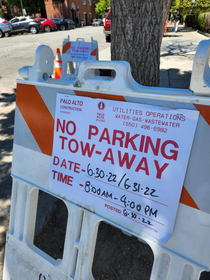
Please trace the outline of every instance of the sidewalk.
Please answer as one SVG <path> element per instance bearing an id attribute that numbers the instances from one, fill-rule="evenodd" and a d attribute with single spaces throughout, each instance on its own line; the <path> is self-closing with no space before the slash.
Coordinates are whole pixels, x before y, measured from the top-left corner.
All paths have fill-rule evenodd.
<path id="1" fill-rule="evenodd" d="M 179 25 L 178 32 L 175 34 L 173 25 L 169 25 L 166 35 L 164 35 L 162 42 L 161 50 L 160 67 L 160 87 L 181 88 L 188 89 L 190 84 L 191 73 L 192 71 L 194 58 L 196 51 L 196 49 L 200 41 L 209 39 L 192 28 L 188 28 L 182 25 Z"/>
<path id="2" fill-rule="evenodd" d="M 195 52 L 200 41 L 210 39 L 192 29 L 186 28 L 180 24 L 177 34 L 173 32 L 173 26 L 169 24 L 167 34 L 163 37 L 161 49 L 160 68 L 160 87 L 175 88 L 182 88 L 187 89 L 189 87 Z M 11 184 L 10 171 L 12 156 L 12 148 L 13 132 L 14 122 L 13 124 L 15 101 L 15 96 L 14 92 L 8 92 L 8 95 L 3 96 L 0 91 L 0 97 L 1 101 L 0 108 L 0 140 L 2 144 L 1 148 L 0 159 L 1 172 L 0 177 L 0 210 L 1 214 L 0 219 L 1 223 L 0 228 L 0 280 L 2 279 L 5 235 L 5 231 L 8 230 L 10 205 Z M 107 48 L 99 52 L 99 60 L 111 60 L 110 50 L 111 44 L 107 44 Z"/>
<path id="3" fill-rule="evenodd" d="M 2 279 L 3 268 L 4 256 L 4 247 L 6 234 L 5 231 L 8 230 L 10 210 L 11 198 L 11 194 L 12 180 L 10 175 L 11 171 L 12 153 L 13 138 L 14 120 L 15 98 L 15 94 L 10 93 L 8 94 L 0 94 L 0 144 L 1 142 L 0 149 L 0 200 L 0 260 L 0 280 Z"/>
<path id="4" fill-rule="evenodd" d="M 192 69 L 193 67 L 194 56 L 196 52 L 196 49 L 200 41 L 204 40 L 208 40 L 210 38 L 199 33 L 195 30 L 191 28 L 186 27 L 182 25 L 179 25 L 178 32 L 174 33 L 174 25 L 168 25 L 167 32 L 164 36 L 162 40 L 161 50 L 160 65 L 160 87 L 175 88 L 180 88 L 187 89 L 189 88 Z M 99 60 L 111 60 L 111 49 L 110 51 L 111 44 L 109 44 L 109 47 L 99 53 Z"/>

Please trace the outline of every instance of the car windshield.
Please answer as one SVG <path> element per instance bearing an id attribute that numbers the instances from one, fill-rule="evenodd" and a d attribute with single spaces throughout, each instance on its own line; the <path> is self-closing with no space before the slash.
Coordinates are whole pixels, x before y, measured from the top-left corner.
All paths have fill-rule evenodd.
<path id="1" fill-rule="evenodd" d="M 19 19 L 17 18 L 15 18 L 9 21 L 12 23 L 19 22 Z"/>

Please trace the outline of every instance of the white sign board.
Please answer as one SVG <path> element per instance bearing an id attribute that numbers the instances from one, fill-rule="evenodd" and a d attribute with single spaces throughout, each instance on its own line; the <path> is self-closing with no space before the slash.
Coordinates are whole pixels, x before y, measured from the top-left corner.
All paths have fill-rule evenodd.
<path id="1" fill-rule="evenodd" d="M 59 193 L 116 218 L 130 225 L 148 233 L 164 243 L 169 239 L 172 233 L 189 157 L 199 114 L 197 111 L 177 109 L 172 109 L 140 104 L 73 96 L 57 93 L 53 150 L 50 172 L 50 187 Z"/>
<path id="2" fill-rule="evenodd" d="M 85 61 L 90 60 L 91 52 L 91 43 L 81 42 L 71 42 L 71 46 L 70 59 L 74 61 Z"/>

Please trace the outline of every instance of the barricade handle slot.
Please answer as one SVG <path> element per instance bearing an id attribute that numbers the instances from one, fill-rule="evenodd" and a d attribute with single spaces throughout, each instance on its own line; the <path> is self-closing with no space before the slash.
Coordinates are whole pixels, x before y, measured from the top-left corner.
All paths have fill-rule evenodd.
<path id="1" fill-rule="evenodd" d="M 85 42 L 83 38 L 77 38 L 76 41 L 78 41 Z"/>
<path id="2" fill-rule="evenodd" d="M 129 89 L 137 89 L 144 88 L 134 80 L 131 74 L 130 68 L 130 64 L 125 61 L 90 61 L 86 62 L 81 62 L 78 71 L 78 75 L 74 83 L 74 87 L 87 88 L 91 89 L 96 90 L 106 91 L 107 89 L 111 90 L 120 91 L 125 91 Z M 100 76 L 100 70 L 111 70 L 114 76 Z"/>

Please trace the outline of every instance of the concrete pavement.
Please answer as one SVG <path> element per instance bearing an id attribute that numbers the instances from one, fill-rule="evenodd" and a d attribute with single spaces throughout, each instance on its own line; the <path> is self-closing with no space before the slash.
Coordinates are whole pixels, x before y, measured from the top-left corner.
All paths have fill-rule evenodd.
<path id="1" fill-rule="evenodd" d="M 196 49 L 200 41 L 209 39 L 208 37 L 199 33 L 195 30 L 191 28 L 188 28 L 182 25 L 179 25 L 178 32 L 174 33 L 173 25 L 169 25 L 168 28 L 167 34 L 163 37 L 161 49 L 160 68 L 160 87 L 181 88 L 188 89 L 190 84 L 191 73 L 192 71 L 194 58 L 196 51 Z"/>
<path id="2" fill-rule="evenodd" d="M 160 87 L 175 88 L 182 88 L 186 89 L 189 88 L 191 73 L 193 65 L 194 56 L 198 45 L 200 41 L 204 40 L 208 40 L 209 38 L 203 35 L 192 29 L 183 26 L 179 26 L 179 31 L 176 33 L 173 32 L 173 25 L 168 26 L 168 30 L 167 34 L 163 37 L 161 49 L 160 70 Z M 9 208 L 10 198 L 6 196 L 3 200 L 0 196 L 0 210 L 1 214 L 0 219 L 1 220 L 0 233 L 0 279 L 1 280 L 2 274 L 3 261 L 4 251 L 4 244 L 5 232 L 8 228 L 8 222 Z M 99 60 L 111 60 L 110 49 L 111 44 L 107 44 L 107 48 L 100 51 L 99 48 Z M 1 164 L 4 170 L 4 165 L 10 163 L 11 163 L 12 155 L 11 147 L 8 151 L 5 147 L 5 157 L 6 155 L 5 163 L 2 157 Z M 5 104 L 4 105 L 1 112 L 4 116 L 9 115 L 8 109 L 14 112 L 14 100 L 12 100 L 8 99 L 8 104 L 10 103 L 13 105 L 9 107 Z M 0 91 L 0 97 L 4 103 L 6 100 L 4 96 L 2 96 Z M 3 136 L 5 140 L 8 135 L 5 130 Z M 7 93 L 14 93 L 12 89 Z M 12 136 L 10 133 L 10 139 Z M 2 110 L 7 110 L 5 112 Z M 1 128 L 2 131 L 2 125 Z"/>
<path id="3" fill-rule="evenodd" d="M 167 32 L 164 36 L 162 40 L 161 50 L 160 65 L 160 82 L 159 86 L 169 88 L 179 88 L 188 89 L 190 84 L 191 73 L 192 71 L 195 52 L 198 45 L 200 41 L 205 40 L 209 40 L 208 34 L 203 35 L 191 28 L 186 27 L 182 25 L 179 25 L 178 32 L 175 34 L 173 25 L 168 25 Z M 111 60 L 111 56 L 110 51 L 111 43 L 107 48 L 99 52 L 99 60 Z"/>

